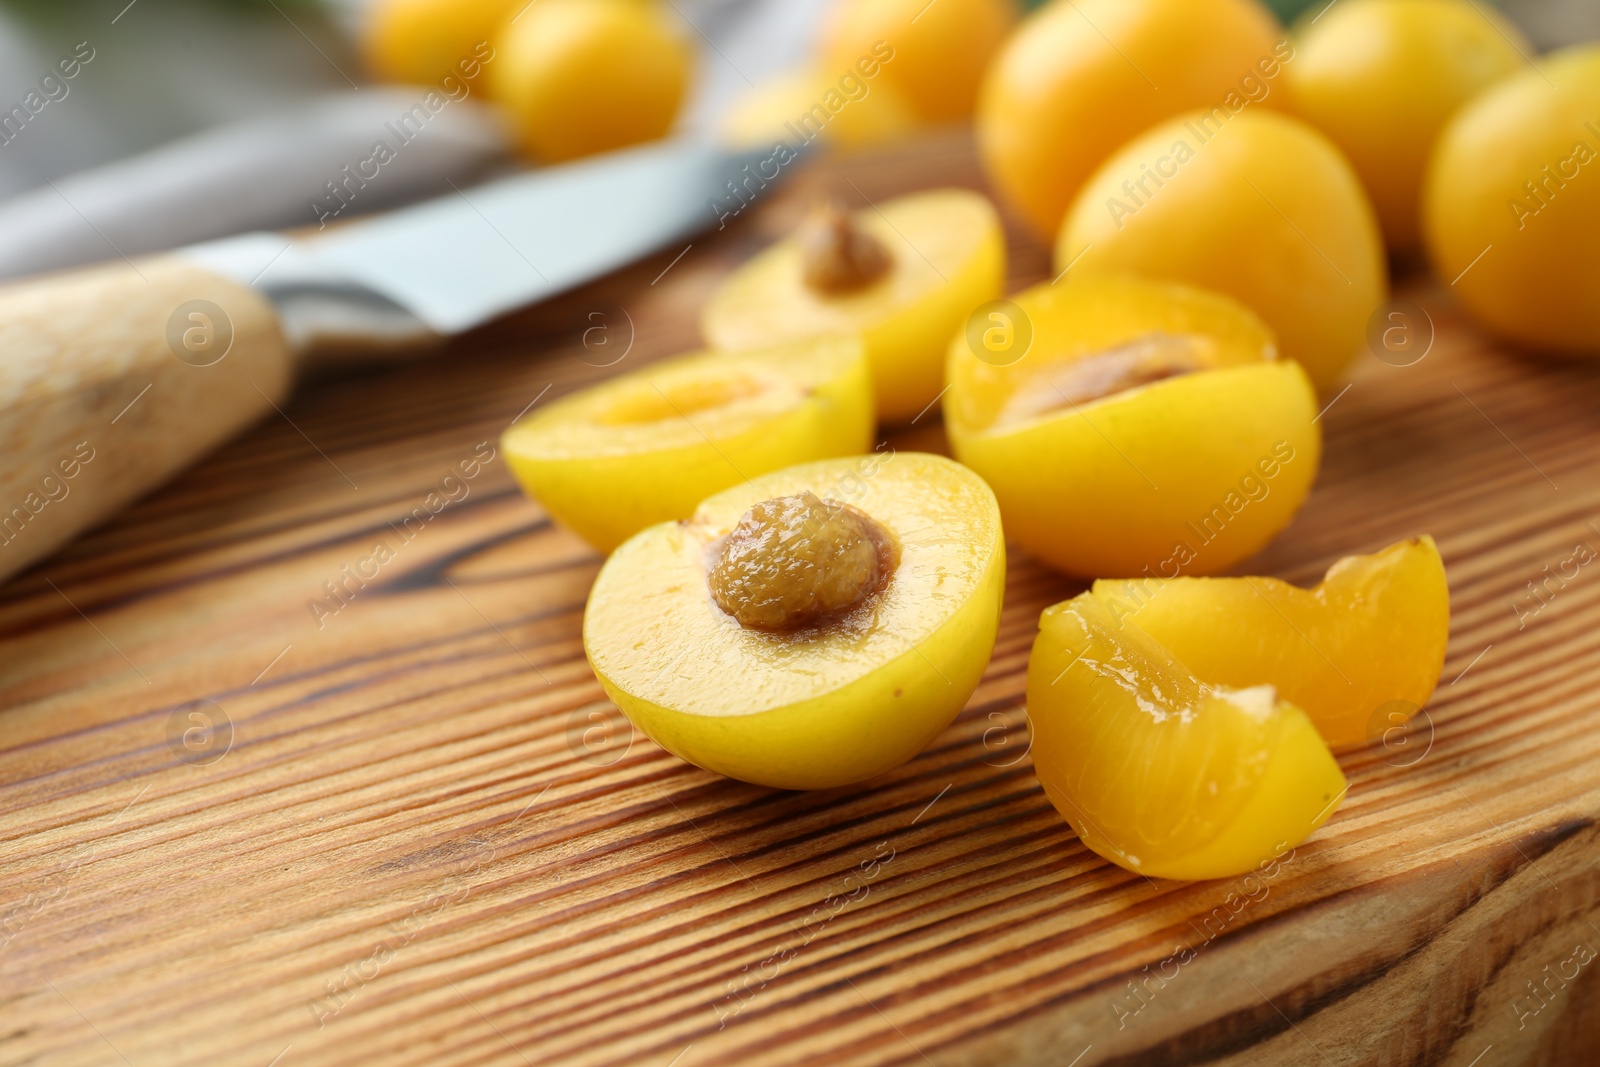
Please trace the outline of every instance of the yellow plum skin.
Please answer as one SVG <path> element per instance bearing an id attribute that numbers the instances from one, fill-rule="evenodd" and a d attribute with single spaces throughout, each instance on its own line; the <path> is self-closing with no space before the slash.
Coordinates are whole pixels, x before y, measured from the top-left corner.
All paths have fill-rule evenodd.
<path id="1" fill-rule="evenodd" d="M 869 57 L 882 61 L 876 79 L 892 86 L 923 121 L 944 124 L 971 116 L 982 74 L 1018 15 L 1014 0 L 940 0 L 932 5 L 925 0 L 837 0 L 824 28 L 820 49 L 822 70 L 836 78 Z"/>
<path id="2" fill-rule="evenodd" d="M 1421 245 L 1420 201 L 1428 157 L 1439 134 L 1453 114 L 1479 91 L 1522 68 L 1533 51 L 1516 27 L 1489 7 L 1469 0 L 1342 0 L 1312 24 L 1296 43 L 1297 58 L 1285 68 L 1291 110 L 1326 134 L 1348 156 L 1372 200 L 1389 247 L 1408 251 Z"/>
<path id="3" fill-rule="evenodd" d="M 1004 239 L 996 212 L 984 196 L 965 190 L 945 188 L 884 201 L 854 214 L 854 223 L 888 248 L 893 263 L 888 273 L 862 290 L 838 295 L 815 293 L 803 281 L 799 248 L 793 238 L 779 242 L 737 270 L 714 295 L 702 313 L 702 331 L 708 343 L 717 349 L 744 350 L 829 334 L 857 334 L 865 344 L 881 421 L 899 424 L 918 417 L 942 392 L 945 351 L 950 339 L 976 307 L 1000 295 L 1005 269 Z"/>
<path id="4" fill-rule="evenodd" d="M 1327 742 L 1336 748 L 1366 744 L 1401 724 L 1429 700 L 1442 670 L 1449 633 L 1449 590 L 1443 561 L 1431 537 L 1394 544 L 1376 554 L 1340 559 L 1314 589 L 1302 589 L 1273 578 L 1181 578 L 1171 581 L 1099 581 L 1092 590 L 1117 619 L 1129 618 L 1200 677 L 1227 687 L 1271 683 L 1282 697 L 1304 709 Z"/>
<path id="5" fill-rule="evenodd" d="M 1275 360 L 1272 334 L 1249 312 L 1216 294 L 1129 278 L 1099 278 L 1031 289 L 1014 300 L 1033 325 L 1033 346 L 1019 362 L 999 368 L 976 357 L 963 336 L 950 345 L 946 424 L 955 456 L 989 481 L 1002 508 L 1009 537 L 1057 570 L 1087 577 L 1215 573 L 1254 553 L 1292 519 L 1316 478 L 1322 450 L 1315 392 L 1298 364 Z M 1199 339 L 1210 367 L 1013 423 L 996 418 L 1006 398 L 1032 376 L 1056 364 L 1095 354 L 1152 332 Z"/>
<path id="6" fill-rule="evenodd" d="M 363 9 L 358 41 L 366 67 L 379 80 L 436 86 L 446 75 L 462 75 L 462 61 L 481 60 L 491 55 L 492 42 L 501 23 L 514 13 L 518 0 L 375 0 Z"/>
<path id="7" fill-rule="evenodd" d="M 724 117 L 718 129 L 724 141 L 735 147 L 750 149 L 770 148 L 781 142 L 795 148 L 819 132 L 824 141 L 842 149 L 856 149 L 903 139 L 921 129 L 924 124 L 894 85 L 865 80 L 856 75 L 852 84 L 861 96 L 845 96 L 840 81 L 852 75 L 830 74 L 821 68 L 808 66 L 781 75 L 759 84 L 736 103 Z M 843 102 L 836 113 L 827 108 L 827 102 Z"/>
<path id="8" fill-rule="evenodd" d="M 1275 332 L 1283 355 L 1302 364 L 1319 390 L 1333 385 L 1363 347 L 1368 321 L 1387 297 L 1387 267 L 1376 219 L 1354 170 L 1329 139 L 1297 119 L 1249 108 L 1224 120 L 1201 112 L 1180 116 L 1144 133 L 1108 159 L 1083 188 L 1064 223 L 1056 245 L 1057 271 L 1070 268 L 1075 275 L 1122 271 L 1182 283 L 1227 294 L 1259 315 Z"/>
<path id="9" fill-rule="evenodd" d="M 1600 356 L 1600 261 L 1595 249 L 1600 239 L 1600 45 L 1590 44 L 1553 53 L 1540 61 L 1538 69 L 1513 76 L 1484 92 L 1460 111 L 1442 133 L 1430 163 L 1424 198 L 1424 222 L 1430 256 L 1439 278 L 1454 282 L 1450 290 L 1480 326 L 1515 344 L 1557 355 L 1590 358 Z"/>
<path id="10" fill-rule="evenodd" d="M 942 457 L 915 453 L 883 453 L 807 464 L 757 478 L 706 500 L 688 522 L 652 526 L 621 546 L 600 571 L 585 612 L 584 643 L 591 665 L 610 698 L 652 740 L 689 763 L 740 780 L 785 789 L 829 789 L 882 774 L 914 756 L 956 716 L 973 692 L 988 662 L 997 632 L 1005 574 L 1004 539 L 992 493 L 973 473 Z M 755 502 L 804 490 L 852 505 L 886 528 L 899 545 L 900 561 L 887 587 L 856 614 L 816 630 L 781 635 L 742 628 L 711 601 L 706 580 L 706 553 Z"/>
<path id="11" fill-rule="evenodd" d="M 1087 593 L 1044 611 L 1028 668 L 1027 698 L 1034 767 L 1048 797 L 1089 848 L 1117 865 L 1148 876 L 1188 880 L 1223 878 L 1245 873 L 1305 840 L 1333 811 L 1347 790 L 1342 771 L 1304 713 L 1263 685 L 1235 690 L 1201 681 L 1133 621 L 1115 619 L 1097 597 Z"/>
<path id="12" fill-rule="evenodd" d="M 689 45 L 658 5 L 637 0 L 539 0 L 503 26 L 494 43 L 499 54 L 487 69 L 493 94 L 510 117 L 523 150 L 538 161 L 559 162 L 660 138 L 670 130 L 686 93 L 694 59 Z"/>
<path id="13" fill-rule="evenodd" d="M 760 474 L 810 460 L 862 452 L 870 448 L 875 425 L 870 381 L 859 343 L 850 338 L 824 338 L 770 350 L 744 353 L 698 353 L 658 362 L 547 405 L 508 429 L 501 439 L 507 462 L 522 488 L 554 517 L 601 552 L 608 552 L 642 529 L 660 522 L 687 518 L 704 497 Z"/>
<path id="14" fill-rule="evenodd" d="M 1231 100 L 1253 101 L 1249 107 L 1276 106 L 1281 93 L 1274 88 L 1292 52 L 1273 16 L 1256 0 L 1054 0 L 1030 15 L 1007 41 L 986 74 L 976 118 L 981 156 L 990 179 L 1045 236 L 1055 235 L 1075 195 L 1094 170 L 1122 145 L 1162 120 L 1191 109 L 1224 106 Z"/>

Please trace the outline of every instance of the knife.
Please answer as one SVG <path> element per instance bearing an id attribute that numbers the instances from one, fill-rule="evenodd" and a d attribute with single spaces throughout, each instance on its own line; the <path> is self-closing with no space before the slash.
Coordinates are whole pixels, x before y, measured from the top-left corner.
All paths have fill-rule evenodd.
<path id="1" fill-rule="evenodd" d="M 0 287 L 0 580 L 14 574 L 159 484 L 284 402 L 297 374 L 313 363 L 385 352 L 404 353 L 574 287 L 705 228 L 722 225 L 773 181 L 772 152 L 734 153 L 693 140 L 651 144 L 500 180 L 309 236 L 257 233 Z"/>
<path id="2" fill-rule="evenodd" d="M 360 91 L 321 95 L 248 119 L 219 125 L 142 152 L 49 181 L 0 204 L 0 279 L 12 279 L 98 263 L 110 255 L 146 255 L 252 230 L 290 228 L 400 207 L 451 191 L 451 181 L 462 186 L 505 173 L 511 152 L 501 115 L 461 91 L 421 126 L 412 112 L 422 88 L 369 86 Z M 360 170 L 380 141 L 394 153 L 382 166 Z M 6 163 L 0 151 L 0 178 Z"/>

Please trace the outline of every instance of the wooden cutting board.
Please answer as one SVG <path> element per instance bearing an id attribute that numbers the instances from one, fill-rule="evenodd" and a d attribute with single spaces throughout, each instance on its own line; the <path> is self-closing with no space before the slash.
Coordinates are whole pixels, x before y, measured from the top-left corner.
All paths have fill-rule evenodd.
<path id="1" fill-rule="evenodd" d="M 789 226 L 819 191 L 857 204 L 936 184 L 982 185 L 966 136 L 817 165 L 715 234 L 465 340 L 431 362 L 307 387 L 286 409 L 139 506 L 3 588 L 0 626 L 0 1064 L 507 1064 L 1226 1063 L 1478 1065 L 1591 1062 L 1600 1033 L 1600 856 L 1600 568 L 1572 562 L 1600 551 L 1600 379 L 1594 370 L 1514 359 L 1463 326 L 1444 286 L 1422 277 L 1400 285 L 1430 316 L 1437 336 L 1421 362 L 1398 368 L 1366 354 L 1324 415 L 1328 459 L 1300 518 L 1247 570 L 1311 583 L 1334 559 L 1427 531 L 1440 541 L 1453 585 L 1453 638 L 1438 695 L 1412 728 L 1343 758 L 1351 793 L 1326 828 L 1256 878 L 1196 884 L 1150 881 L 1089 854 L 1042 796 L 1026 753 L 1023 675 L 1039 609 L 1080 589 L 1014 551 L 1002 631 L 990 671 L 962 717 L 911 764 L 864 786 L 802 795 L 747 786 L 687 766 L 632 731 L 605 699 L 581 655 L 580 613 L 600 559 L 519 494 L 494 450 L 501 430 L 529 405 L 694 344 L 696 310 L 725 271 Z M 1013 288 L 1047 276 L 1047 251 L 1013 224 Z M 936 425 L 893 437 L 897 447 L 940 447 Z"/>

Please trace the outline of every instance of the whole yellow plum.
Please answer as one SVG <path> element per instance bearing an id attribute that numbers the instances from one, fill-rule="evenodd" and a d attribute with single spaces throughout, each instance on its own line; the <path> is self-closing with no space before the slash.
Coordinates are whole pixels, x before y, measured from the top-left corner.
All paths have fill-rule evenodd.
<path id="1" fill-rule="evenodd" d="M 1399 251 L 1420 246 L 1420 191 L 1429 155 L 1439 133 L 1451 116 L 1480 90 L 1523 67 L 1529 48 L 1518 30 L 1505 19 L 1471 0 L 1345 0 L 1326 12 L 1297 42 L 1297 59 L 1285 69 L 1292 110 L 1328 135 L 1348 156 L 1371 197 L 1388 244 Z"/>
<path id="2" fill-rule="evenodd" d="M 997 56 L 984 80 L 976 122 L 982 159 L 990 179 L 1043 234 L 1054 234 L 1079 188 L 1099 164 L 1126 142 L 1159 121 L 1194 108 L 1273 105 L 1279 98 L 1273 87 L 1294 52 L 1271 14 L 1255 0 L 1053 0 L 1024 21 Z"/>
<path id="3" fill-rule="evenodd" d="M 1103 165 L 1083 188 L 1064 224 L 1056 246 L 1057 269 L 1077 274 L 1134 273 L 1225 293 L 1257 313 L 1276 334 L 1282 354 L 1301 363 L 1319 389 L 1335 383 L 1361 346 L 1369 318 L 1387 297 L 1386 264 L 1376 218 L 1349 161 L 1324 136 L 1297 119 L 1257 109 L 1234 112 L 1219 108 L 1175 117 L 1130 142 Z"/>
<path id="4" fill-rule="evenodd" d="M 834 79 L 866 60 L 879 60 L 878 80 L 893 87 L 926 122 L 951 122 L 971 116 L 984 70 L 1018 16 L 1015 0 L 838 0 L 825 26 L 821 48 L 822 70 Z"/>
<path id="5" fill-rule="evenodd" d="M 454 72 L 459 73 L 458 64 L 470 58 L 483 59 L 500 24 L 513 14 L 520 0 L 374 0 L 363 9 L 358 34 L 359 44 L 367 69 L 380 80 L 431 84 Z"/>
<path id="6" fill-rule="evenodd" d="M 1424 224 L 1431 257 L 1436 269 L 1469 312 L 1485 327 L 1513 342 L 1557 354 L 1600 356 L 1600 46 L 1590 45 L 1557 52 L 1534 69 L 1518 75 L 1485 92 L 1457 114 L 1441 136 L 1431 163 L 1424 194 Z"/>
<path id="7" fill-rule="evenodd" d="M 499 55 L 488 69 L 493 94 L 509 113 L 524 151 L 541 161 L 557 162 L 659 138 L 671 128 L 687 89 L 692 61 L 690 46 L 660 6 L 638 0 L 537 0 L 504 26 L 495 42 Z"/>

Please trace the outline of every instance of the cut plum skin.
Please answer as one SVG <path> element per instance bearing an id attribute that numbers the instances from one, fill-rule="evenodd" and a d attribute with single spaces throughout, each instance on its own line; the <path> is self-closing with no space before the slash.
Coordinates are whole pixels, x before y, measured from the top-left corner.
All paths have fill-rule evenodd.
<path id="1" fill-rule="evenodd" d="M 869 448 L 875 426 L 868 365 L 859 342 L 849 338 L 821 338 L 748 353 L 704 352 L 664 360 L 539 407 L 505 432 L 501 440 L 508 464 L 523 489 L 557 520 L 602 552 L 609 552 L 640 530 L 658 522 L 687 518 L 703 498 L 752 477 L 801 462 L 855 453 Z"/>
<path id="2" fill-rule="evenodd" d="M 1169 581 L 1142 579 L 1096 582 L 1093 592 L 1116 617 L 1130 619 L 1199 676 L 1220 685 L 1273 684 L 1282 696 L 1305 710 L 1331 747 L 1344 748 L 1369 743 L 1426 705 L 1442 670 L 1449 633 L 1449 590 L 1443 560 L 1432 537 L 1423 536 L 1386 547 L 1378 553 L 1339 560 L 1316 587 L 1305 590 L 1273 578 L 1180 578 Z"/>
<path id="3" fill-rule="evenodd" d="M 1220 294 L 1132 277 L 1108 277 L 1039 285 L 1014 297 L 1017 310 L 1032 323 L 1033 344 L 1018 360 L 1000 365 L 984 360 L 959 336 L 948 346 L 945 420 L 954 454 L 990 482 L 1001 505 L 1009 535 L 1036 557 L 1062 572 L 1090 578 L 1216 573 L 1255 553 L 1292 519 L 1314 483 L 1322 457 L 1317 397 L 1302 367 L 1277 358 L 1273 334 L 1253 313 Z M 1085 363 L 1141 348 L 1186 371 L 1079 403 L 1060 384 Z M 1042 388 L 1047 402 L 1054 393 L 1059 405 L 1024 403 Z"/>
<path id="4" fill-rule="evenodd" d="M 1240 875 L 1306 839 L 1336 808 L 1346 788 L 1342 772 L 1303 711 L 1279 699 L 1270 686 L 1231 689 L 1202 682 L 1135 623 L 1114 617 L 1098 598 L 1087 593 L 1045 611 L 1028 667 L 1028 703 L 1034 766 L 1047 795 L 1091 850 L 1122 867 L 1153 877 L 1196 880 Z"/>
<path id="5" fill-rule="evenodd" d="M 830 788 L 872 778 L 910 759 L 949 724 L 969 699 L 988 663 L 998 629 L 1005 574 L 1005 552 L 998 508 L 988 487 L 973 473 L 943 457 L 909 452 L 819 461 L 769 474 L 706 499 L 689 520 L 652 526 L 622 545 L 604 565 L 589 598 L 584 621 L 584 651 L 609 698 L 653 741 L 690 763 L 742 781 L 792 790 Z M 849 613 L 802 630 L 778 633 L 743 627 L 713 601 L 706 570 L 717 546 L 755 503 L 805 492 L 848 503 L 892 537 L 897 555 L 887 584 Z"/>
<path id="6" fill-rule="evenodd" d="M 776 243 L 736 270 L 708 301 L 701 318 L 702 333 L 713 347 L 737 351 L 830 334 L 858 335 L 867 352 L 878 416 L 887 423 L 908 423 L 935 402 L 942 392 L 945 348 L 975 307 L 1001 295 L 1005 268 L 1005 243 L 997 212 L 984 196 L 966 189 L 936 189 L 893 199 L 855 213 L 851 224 L 886 248 L 893 264 L 886 274 L 863 288 L 836 295 L 818 293 L 805 283 L 800 245 L 795 236 Z"/>

